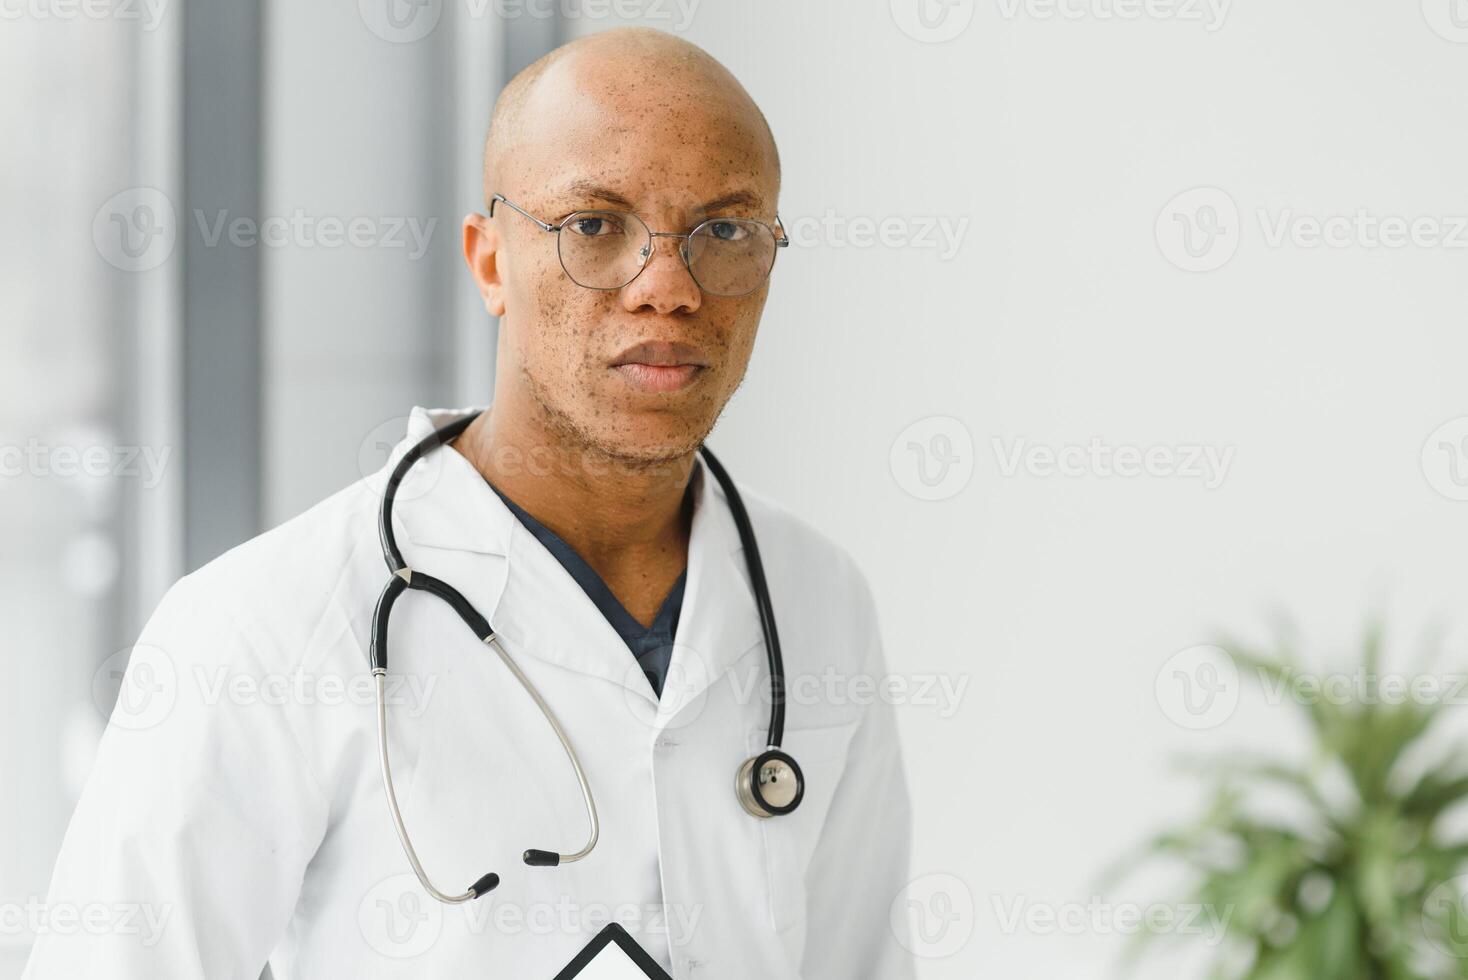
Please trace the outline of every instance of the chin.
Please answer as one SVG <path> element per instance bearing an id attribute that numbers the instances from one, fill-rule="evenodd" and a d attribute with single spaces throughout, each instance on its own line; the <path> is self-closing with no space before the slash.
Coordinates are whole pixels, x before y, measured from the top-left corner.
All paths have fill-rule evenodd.
<path id="1" fill-rule="evenodd" d="M 610 431 L 599 433 L 594 442 L 598 449 L 616 459 L 635 464 L 653 464 L 681 459 L 696 451 L 711 427 L 698 422 L 660 420 L 650 423 L 645 420 L 632 420 L 626 427 L 616 426 Z"/>
<path id="2" fill-rule="evenodd" d="M 593 413 L 578 428 L 583 441 L 597 451 L 611 458 L 634 466 L 649 465 L 681 459 L 696 451 L 712 427 L 717 415 L 710 416 L 703 405 L 693 412 L 677 413 L 664 409 L 660 411 L 629 411 L 625 404 L 607 407 L 605 411 Z"/>
<path id="3" fill-rule="evenodd" d="M 654 394 L 588 385 L 582 398 L 557 404 L 540 385 L 532 386 L 549 422 L 573 443 L 625 465 L 641 468 L 682 459 L 695 452 L 714 426 L 725 400 L 707 389 Z"/>

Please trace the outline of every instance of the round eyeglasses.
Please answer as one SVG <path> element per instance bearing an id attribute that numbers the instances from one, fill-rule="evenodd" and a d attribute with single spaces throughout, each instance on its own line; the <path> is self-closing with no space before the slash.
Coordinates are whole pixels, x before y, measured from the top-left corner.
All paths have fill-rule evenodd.
<path id="1" fill-rule="evenodd" d="M 634 213 L 614 210 L 591 210 L 575 212 L 556 224 L 543 221 L 497 193 L 489 201 L 489 217 L 493 217 L 496 203 L 503 203 L 557 237 L 558 256 L 566 274 L 580 286 L 601 290 L 616 290 L 634 281 L 651 259 L 655 237 L 677 238 L 679 254 L 694 281 L 705 293 L 728 297 L 746 295 L 759 287 L 769 275 L 779 248 L 788 246 L 789 239 L 759 220 L 721 216 L 706 220 L 686 234 L 652 231 Z"/>

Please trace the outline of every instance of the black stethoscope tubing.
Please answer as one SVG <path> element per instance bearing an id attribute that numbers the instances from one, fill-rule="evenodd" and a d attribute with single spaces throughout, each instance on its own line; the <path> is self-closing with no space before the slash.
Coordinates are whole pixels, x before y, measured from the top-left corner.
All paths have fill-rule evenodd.
<path id="1" fill-rule="evenodd" d="M 377 527 L 385 561 L 393 579 L 381 594 L 374 620 L 371 661 L 374 668 L 386 668 L 387 630 L 390 610 L 405 589 L 428 591 L 449 604 L 482 642 L 494 633 L 490 624 L 463 595 L 447 583 L 414 568 L 410 577 L 399 574 L 408 567 L 396 542 L 391 518 L 398 488 L 414 465 L 431 450 L 458 437 L 481 413 L 475 412 L 449 423 L 411 447 L 395 467 L 384 489 Z M 724 467 L 705 444 L 699 451 L 724 492 L 742 544 L 754 596 L 771 679 L 772 708 L 767 734 L 767 747 L 778 749 L 782 746 L 785 721 L 785 682 L 783 660 L 769 589 L 753 527 L 739 492 Z"/>

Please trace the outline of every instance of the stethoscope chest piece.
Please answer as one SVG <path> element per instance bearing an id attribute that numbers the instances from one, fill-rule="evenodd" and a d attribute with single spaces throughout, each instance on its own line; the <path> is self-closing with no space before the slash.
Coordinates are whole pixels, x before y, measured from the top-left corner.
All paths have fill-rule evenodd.
<path id="1" fill-rule="evenodd" d="M 754 817 L 766 819 L 790 814 L 798 808 L 804 796 L 804 778 L 800 767 L 790 755 L 778 749 L 769 749 L 763 753 L 749 760 L 741 768 L 736 778 L 736 791 L 742 807 Z"/>

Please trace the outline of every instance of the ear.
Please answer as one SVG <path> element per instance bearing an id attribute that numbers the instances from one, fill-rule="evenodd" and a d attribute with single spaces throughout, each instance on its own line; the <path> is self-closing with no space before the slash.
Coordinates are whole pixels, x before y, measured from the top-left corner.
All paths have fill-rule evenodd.
<path id="1" fill-rule="evenodd" d="M 499 235 L 489 218 L 479 213 L 471 213 L 463 219 L 463 254 L 470 273 L 476 284 L 488 313 L 493 316 L 503 316 L 505 312 L 504 289 L 498 266 Z"/>

